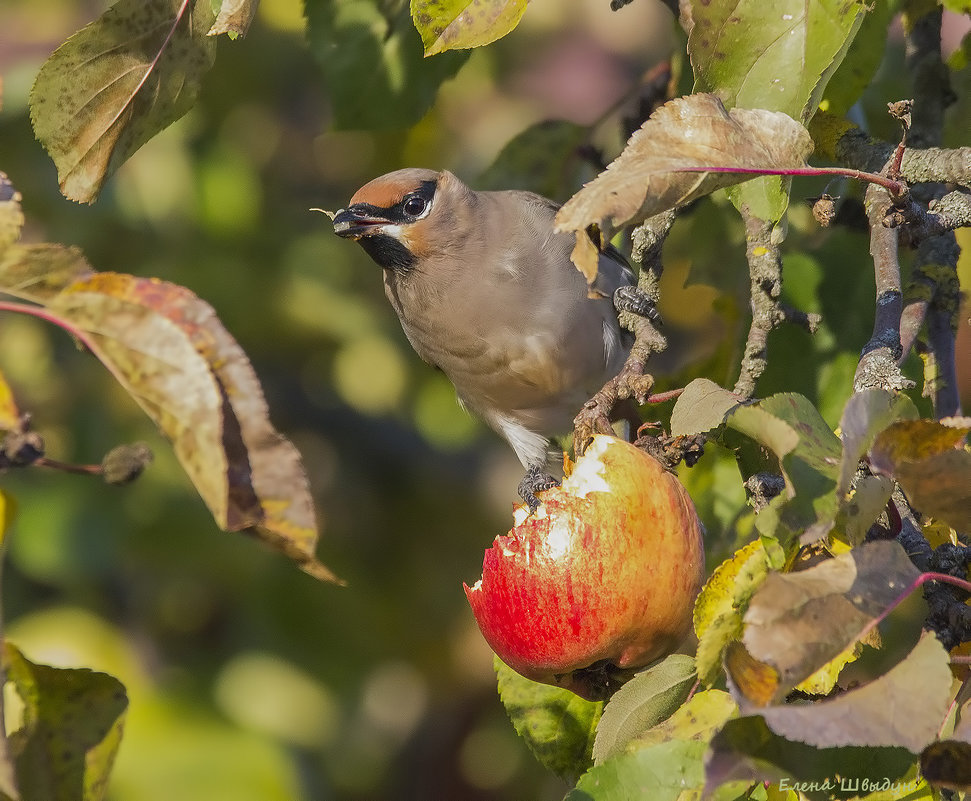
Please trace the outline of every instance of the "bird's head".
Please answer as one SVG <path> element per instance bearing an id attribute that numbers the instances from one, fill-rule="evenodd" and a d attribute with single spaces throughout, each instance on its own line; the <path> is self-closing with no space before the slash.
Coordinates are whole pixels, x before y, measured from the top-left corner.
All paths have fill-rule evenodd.
<path id="1" fill-rule="evenodd" d="M 415 267 L 417 262 L 432 255 L 446 242 L 452 241 L 455 233 L 456 211 L 469 207 L 473 193 L 451 173 L 415 168 L 407 168 L 383 175 L 367 183 L 354 194 L 347 207 L 338 211 L 333 220 L 335 234 L 358 242 L 378 265 L 386 269 L 406 273 Z"/>

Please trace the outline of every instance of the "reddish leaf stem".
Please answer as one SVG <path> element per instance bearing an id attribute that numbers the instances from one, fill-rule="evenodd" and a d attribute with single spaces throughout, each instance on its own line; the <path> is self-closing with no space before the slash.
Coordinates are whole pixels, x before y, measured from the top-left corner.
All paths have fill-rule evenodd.
<path id="1" fill-rule="evenodd" d="M 101 465 L 89 465 L 68 463 L 42 456 L 35 460 L 33 464 L 39 466 L 46 467 L 68 473 L 86 475 L 101 475 L 104 471 Z"/>
<path id="2" fill-rule="evenodd" d="M 0 300 L 0 311 L 10 311 L 30 315 L 54 324 L 61 328 L 79 340 L 90 350 L 95 351 L 93 343 L 87 332 L 76 327 L 66 320 L 54 314 L 43 307 L 20 303 Z"/>
<path id="3" fill-rule="evenodd" d="M 895 196 L 901 195 L 906 189 L 905 183 L 899 181 L 895 181 L 881 175 L 854 169 L 838 167 L 808 167 L 777 169 L 769 168 L 749 168 L 743 167 L 700 166 L 675 168 L 674 172 L 709 172 L 766 175 L 801 176 L 839 176 L 879 185 Z"/>
<path id="4" fill-rule="evenodd" d="M 938 581 L 952 585 L 971 593 L 971 582 L 948 574 L 933 572 L 926 572 L 921 574 L 882 612 L 865 626 L 857 637 L 857 641 L 864 639 L 869 633 L 881 623 L 905 600 L 915 591 L 924 584 L 930 581 Z"/>

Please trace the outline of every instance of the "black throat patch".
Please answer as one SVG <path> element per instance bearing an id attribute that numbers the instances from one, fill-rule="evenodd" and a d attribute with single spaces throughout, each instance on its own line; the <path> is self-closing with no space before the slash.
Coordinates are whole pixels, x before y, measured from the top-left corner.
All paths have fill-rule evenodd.
<path id="1" fill-rule="evenodd" d="M 415 262 L 415 257 L 400 241 L 389 235 L 378 234 L 374 235 L 361 237 L 358 241 L 361 246 L 376 263 L 383 268 L 405 275 L 413 269 Z"/>

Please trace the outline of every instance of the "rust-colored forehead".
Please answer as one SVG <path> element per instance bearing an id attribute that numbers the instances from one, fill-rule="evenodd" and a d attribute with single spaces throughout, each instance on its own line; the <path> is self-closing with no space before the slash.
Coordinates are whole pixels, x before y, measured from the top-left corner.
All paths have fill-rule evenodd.
<path id="1" fill-rule="evenodd" d="M 397 204 L 409 193 L 419 189 L 422 183 L 429 181 L 438 181 L 439 173 L 432 170 L 416 168 L 407 168 L 380 176 L 366 184 L 357 191 L 350 200 L 349 205 L 361 203 L 370 205 L 380 208 L 389 208 Z"/>

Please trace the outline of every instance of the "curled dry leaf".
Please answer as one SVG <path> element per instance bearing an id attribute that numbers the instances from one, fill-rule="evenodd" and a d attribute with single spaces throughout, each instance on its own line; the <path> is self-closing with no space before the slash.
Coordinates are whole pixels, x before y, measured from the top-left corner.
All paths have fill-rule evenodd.
<path id="1" fill-rule="evenodd" d="M 0 254 L 0 291 L 45 305 L 49 313 L 85 342 L 170 439 L 177 455 L 218 524 L 225 530 L 250 531 L 298 563 L 302 569 L 321 580 L 338 581 L 332 572 L 316 560 L 317 526 L 308 482 L 295 447 L 272 427 L 260 384 L 243 350 L 222 325 L 212 308 L 185 288 L 162 281 L 114 273 L 96 273 L 78 250 L 54 245 L 15 245 Z"/>
<path id="2" fill-rule="evenodd" d="M 74 282 L 51 300 L 49 309 L 88 334 L 88 345 L 173 443 L 175 452 L 221 527 L 232 531 L 251 530 L 317 578 L 333 581 L 337 578 L 314 558 L 318 530 L 308 484 L 296 448 L 273 428 L 259 382 L 244 352 L 222 325 L 211 307 L 185 288 L 162 281 L 114 273 L 102 273 Z"/>
<path id="3" fill-rule="evenodd" d="M 214 36 L 226 33 L 235 36 L 244 36 L 255 16 L 258 6 L 258 0 L 222 0 L 217 16 L 207 35 Z"/>
<path id="4" fill-rule="evenodd" d="M 680 206 L 719 189 L 751 179 L 754 175 L 729 172 L 733 170 L 771 170 L 803 167 L 814 146 L 806 128 L 782 112 L 738 108 L 728 111 L 714 94 L 698 94 L 673 100 L 658 108 L 632 137 L 619 157 L 564 205 L 556 217 L 557 230 L 575 232 L 578 238 L 573 260 L 591 283 L 597 268 L 596 251 L 587 245 L 586 228 L 596 224 L 605 243 L 624 225 L 638 223 L 663 211 Z"/>

